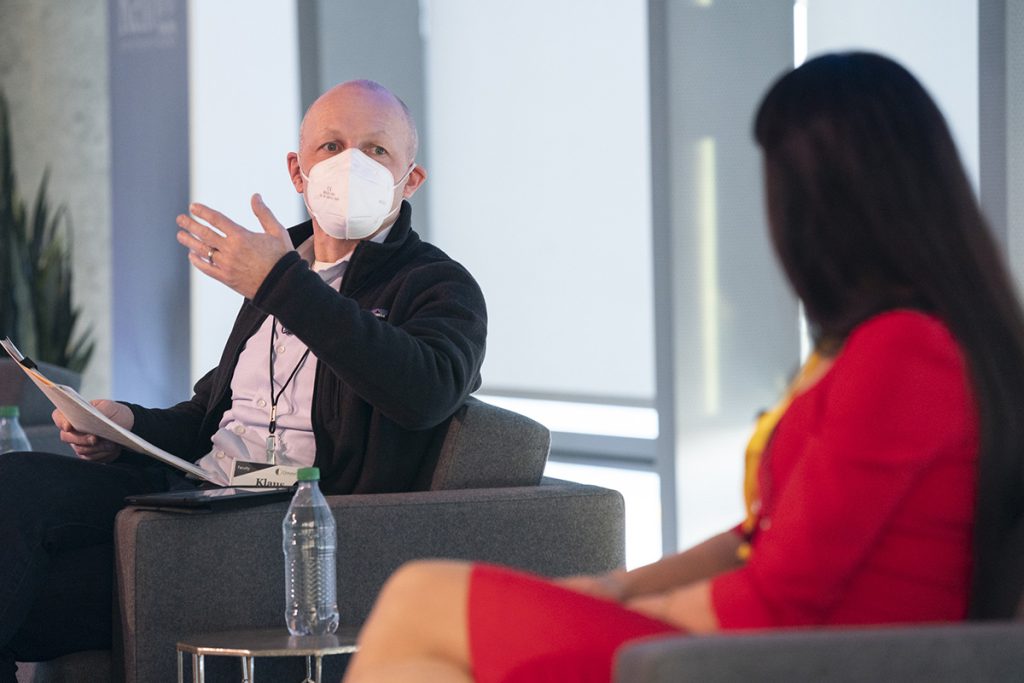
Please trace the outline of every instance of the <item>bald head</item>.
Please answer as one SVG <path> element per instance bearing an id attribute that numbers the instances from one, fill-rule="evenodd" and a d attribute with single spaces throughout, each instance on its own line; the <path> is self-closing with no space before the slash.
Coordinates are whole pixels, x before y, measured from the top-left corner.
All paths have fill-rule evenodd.
<path id="1" fill-rule="evenodd" d="M 375 81 L 367 79 L 358 79 L 339 84 L 324 92 L 307 110 L 300 125 L 299 142 L 301 149 L 307 138 L 307 129 L 312 118 L 321 117 L 323 110 L 334 111 L 340 108 L 355 108 L 378 112 L 380 125 L 390 128 L 389 132 L 397 138 L 402 138 L 402 151 L 407 155 L 410 163 L 415 159 L 418 151 L 418 133 L 414 119 L 406 104 L 386 87 Z"/>
<path id="2" fill-rule="evenodd" d="M 356 150 L 389 171 L 395 183 L 390 218 L 381 229 L 393 224 L 402 200 L 411 198 L 426 179 L 426 170 L 414 162 L 417 151 L 417 133 L 412 116 L 403 102 L 382 85 L 367 79 L 339 84 L 322 94 L 308 109 L 301 124 L 298 152 L 288 152 L 287 159 L 289 174 L 296 191 L 304 194 L 312 169 L 318 164 L 350 150 Z M 347 252 L 334 250 L 349 240 L 333 238 L 322 230 L 314 217 L 314 247 L 318 260 L 335 261 Z"/>

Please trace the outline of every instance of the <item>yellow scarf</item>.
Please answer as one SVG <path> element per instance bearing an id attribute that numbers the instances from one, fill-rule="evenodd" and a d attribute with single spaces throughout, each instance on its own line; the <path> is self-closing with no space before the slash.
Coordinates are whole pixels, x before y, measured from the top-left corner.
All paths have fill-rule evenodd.
<path id="1" fill-rule="evenodd" d="M 749 541 L 757 525 L 761 504 L 759 473 L 762 458 L 776 427 L 792 401 L 798 389 L 802 388 L 806 378 L 816 372 L 824 358 L 815 350 L 809 357 L 788 387 L 781 400 L 771 409 L 763 413 L 758 417 L 753 434 L 748 443 L 745 453 L 745 469 L 743 490 L 746 508 L 746 517 L 742 523 L 741 528 L 746 538 L 737 551 L 740 560 L 748 560 L 751 550 Z"/>

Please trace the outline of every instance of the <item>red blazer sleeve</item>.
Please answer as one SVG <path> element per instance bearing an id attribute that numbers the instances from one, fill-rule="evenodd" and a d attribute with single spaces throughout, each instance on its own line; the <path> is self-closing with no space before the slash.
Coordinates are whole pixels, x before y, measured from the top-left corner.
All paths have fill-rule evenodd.
<path id="1" fill-rule="evenodd" d="M 712 584 L 712 603 L 723 628 L 764 627 L 823 623 L 886 530 L 902 503 L 908 498 L 934 461 L 977 447 L 976 417 L 965 364 L 955 341 L 941 322 L 920 313 L 902 311 L 880 315 L 854 330 L 829 373 L 819 384 L 794 401 L 816 401 L 815 410 L 804 411 L 808 424 L 786 425 L 788 414 L 778 427 L 802 430 L 782 440 L 778 430 L 771 446 L 796 447 L 799 451 L 784 481 L 779 482 L 769 519 L 759 532 L 750 561 L 742 568 L 717 577 Z"/>

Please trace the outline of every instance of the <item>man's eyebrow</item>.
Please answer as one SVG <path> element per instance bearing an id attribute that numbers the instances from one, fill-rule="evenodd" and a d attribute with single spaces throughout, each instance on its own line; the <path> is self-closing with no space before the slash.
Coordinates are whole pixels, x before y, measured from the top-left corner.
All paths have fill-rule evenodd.
<path id="1" fill-rule="evenodd" d="M 348 137 L 341 129 L 328 128 L 317 132 L 310 136 L 315 139 L 320 139 L 327 137 L 343 140 Z M 390 142 L 393 136 L 389 136 L 386 130 L 382 129 L 381 130 L 373 131 L 363 136 L 363 142 L 372 142 L 385 141 Z"/>
<path id="2" fill-rule="evenodd" d="M 367 141 L 372 142 L 378 142 L 376 141 L 386 142 L 390 143 L 391 136 L 388 135 L 387 131 L 381 130 L 370 133 L 367 137 Z"/>

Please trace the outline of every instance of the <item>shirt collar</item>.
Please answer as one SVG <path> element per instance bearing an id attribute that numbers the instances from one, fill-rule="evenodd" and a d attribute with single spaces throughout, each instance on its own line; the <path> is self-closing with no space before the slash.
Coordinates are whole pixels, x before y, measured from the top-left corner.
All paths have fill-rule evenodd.
<path id="1" fill-rule="evenodd" d="M 314 256 L 312 235 L 297 247 L 298 253 L 325 282 L 330 282 L 340 276 L 345 270 L 355 250 L 335 262 L 327 263 L 316 261 Z M 386 240 L 394 225 L 394 223 L 367 240 L 381 245 Z"/>

